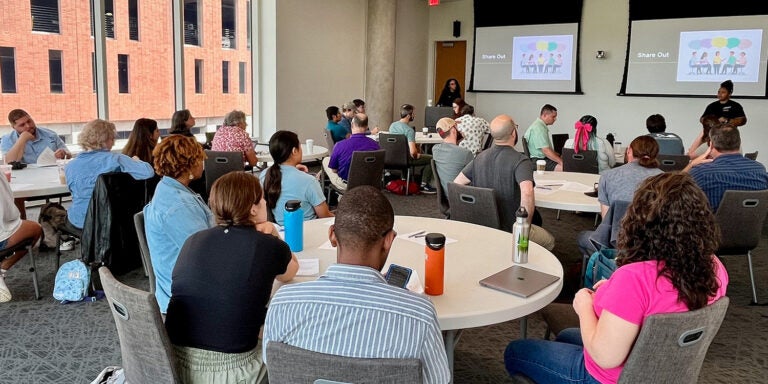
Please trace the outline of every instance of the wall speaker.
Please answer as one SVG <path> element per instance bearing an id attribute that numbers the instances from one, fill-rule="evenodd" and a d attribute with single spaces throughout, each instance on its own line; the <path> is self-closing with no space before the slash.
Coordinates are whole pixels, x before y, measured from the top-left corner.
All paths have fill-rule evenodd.
<path id="1" fill-rule="evenodd" d="M 453 36 L 457 38 L 461 35 L 460 31 L 461 27 L 461 22 L 457 20 L 453 22 Z"/>

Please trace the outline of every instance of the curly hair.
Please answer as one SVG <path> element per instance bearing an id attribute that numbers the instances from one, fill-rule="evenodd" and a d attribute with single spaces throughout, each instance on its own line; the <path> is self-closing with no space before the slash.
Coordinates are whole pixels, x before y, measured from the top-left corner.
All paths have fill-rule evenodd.
<path id="1" fill-rule="evenodd" d="M 262 188 L 258 178 L 249 173 L 233 171 L 226 174 L 217 179 L 212 185 L 209 200 L 209 205 L 213 214 L 214 214 L 217 225 L 226 226 L 253 226 L 254 224 L 251 219 L 251 208 L 254 204 L 258 205 L 262 198 L 263 194 Z"/>
<path id="2" fill-rule="evenodd" d="M 170 135 L 162 140 L 154 149 L 152 154 L 153 158 L 155 172 L 159 175 L 166 176 L 176 179 L 189 173 L 198 163 L 207 157 L 201 145 L 192 137 L 180 135 Z"/>
<path id="3" fill-rule="evenodd" d="M 689 174 L 680 172 L 666 172 L 646 179 L 637 189 L 633 199 L 622 221 L 618 241 L 618 250 L 617 265 L 620 266 L 636 262 L 655 260 L 659 262 L 657 278 L 667 277 L 678 292 L 678 300 L 692 310 L 706 306 L 710 297 L 715 296 L 720 284 L 716 276 L 716 268 L 713 255 L 719 244 L 720 233 L 711 210 L 706 203 L 708 199 Z"/>
<path id="4" fill-rule="evenodd" d="M 108 121 L 100 119 L 96 119 L 86 123 L 82 130 L 78 136 L 78 143 L 85 151 L 104 149 L 108 149 L 107 144 L 110 140 L 114 141 L 116 134 L 116 129 L 114 124 Z"/>
<path id="5" fill-rule="evenodd" d="M 346 248 L 362 252 L 366 251 L 384 236 L 393 229 L 394 221 L 394 211 L 389 201 L 378 188 L 366 185 L 353 188 L 344 193 L 344 198 L 340 200 L 335 215 L 335 232 L 338 242 Z"/>

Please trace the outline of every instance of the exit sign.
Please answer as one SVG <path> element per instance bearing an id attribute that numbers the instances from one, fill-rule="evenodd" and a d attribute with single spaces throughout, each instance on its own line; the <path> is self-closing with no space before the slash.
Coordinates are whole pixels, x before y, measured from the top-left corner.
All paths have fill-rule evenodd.
<path id="1" fill-rule="evenodd" d="M 429 0 L 429 4 L 430 6 L 434 6 L 439 5 L 440 1 L 441 0 Z"/>

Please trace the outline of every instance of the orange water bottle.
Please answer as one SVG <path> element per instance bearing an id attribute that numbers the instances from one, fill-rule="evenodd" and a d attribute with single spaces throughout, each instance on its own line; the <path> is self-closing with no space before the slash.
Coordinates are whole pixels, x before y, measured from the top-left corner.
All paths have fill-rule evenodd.
<path id="1" fill-rule="evenodd" d="M 425 292 L 429 295 L 442 295 L 444 290 L 444 266 L 445 256 L 444 258 L 445 235 L 438 233 L 428 233 L 425 237 L 426 244 L 425 247 Z"/>

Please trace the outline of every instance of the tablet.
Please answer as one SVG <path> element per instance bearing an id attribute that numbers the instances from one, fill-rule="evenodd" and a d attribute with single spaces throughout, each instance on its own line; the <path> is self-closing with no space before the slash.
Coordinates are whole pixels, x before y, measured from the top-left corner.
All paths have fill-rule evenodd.
<path id="1" fill-rule="evenodd" d="M 483 286 L 524 298 L 527 298 L 555 282 L 559 281 L 560 277 L 518 265 L 514 265 L 495 274 L 478 281 Z"/>

